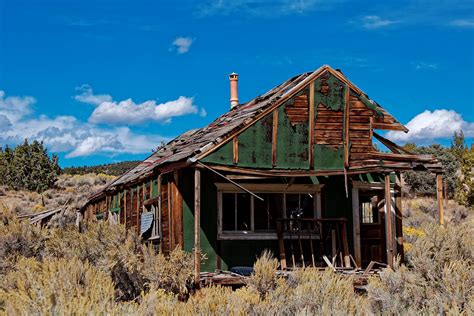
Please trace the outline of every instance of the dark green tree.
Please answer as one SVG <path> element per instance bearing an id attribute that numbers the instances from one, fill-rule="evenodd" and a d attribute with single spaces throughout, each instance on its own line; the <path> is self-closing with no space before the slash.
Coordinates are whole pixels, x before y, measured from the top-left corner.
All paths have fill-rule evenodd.
<path id="1" fill-rule="evenodd" d="M 458 133 L 454 132 L 451 148 L 453 155 L 455 155 L 460 165 L 460 171 L 458 177 L 456 178 L 455 199 L 458 203 L 469 207 L 474 206 L 474 174 L 473 170 L 474 166 L 474 152 L 471 145 L 471 151 L 465 143 L 464 135 L 462 130 Z"/>
<path id="2" fill-rule="evenodd" d="M 447 185 L 448 196 L 453 196 L 456 185 L 456 173 L 460 166 L 460 164 L 449 148 L 446 148 L 439 145 L 432 145 L 427 147 L 415 147 L 411 146 L 411 151 L 417 154 L 427 154 L 432 155 L 437 158 L 443 166 L 444 173 L 443 177 Z M 423 195 L 432 195 L 436 194 L 436 185 L 435 176 L 433 173 L 420 171 L 409 171 L 404 173 L 404 181 L 411 187 L 411 193 Z"/>
<path id="3" fill-rule="evenodd" d="M 451 142 L 451 152 L 455 155 L 456 159 L 460 162 L 464 159 L 464 155 L 465 153 L 468 149 L 465 143 L 465 139 L 464 134 L 462 130 L 458 131 L 460 132 L 454 132 L 453 138 Z"/>
<path id="4" fill-rule="evenodd" d="M 42 142 L 34 141 L 30 145 L 26 139 L 21 145 L 16 146 L 13 150 L 6 146 L 5 150 L 1 150 L 0 157 L 0 174 L 1 184 L 15 190 L 24 189 L 34 191 L 41 192 L 53 186 L 60 172 L 60 168 L 58 164 L 58 159 L 56 155 L 49 156 L 47 151 Z"/>

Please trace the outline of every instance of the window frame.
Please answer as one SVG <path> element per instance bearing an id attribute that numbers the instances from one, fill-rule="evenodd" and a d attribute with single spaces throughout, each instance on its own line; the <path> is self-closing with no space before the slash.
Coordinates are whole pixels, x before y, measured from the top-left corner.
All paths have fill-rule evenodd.
<path id="1" fill-rule="evenodd" d="M 277 240 L 277 234 L 276 230 L 260 231 L 255 231 L 255 218 L 254 201 L 255 197 L 251 196 L 251 210 L 250 208 L 251 229 L 247 231 L 242 230 L 228 231 L 223 230 L 223 202 L 222 193 L 246 193 L 245 191 L 230 183 L 215 183 L 217 190 L 217 206 L 218 210 L 217 223 L 218 230 L 217 239 L 220 240 Z M 313 218 L 321 218 L 321 190 L 324 185 L 322 184 L 240 184 L 248 190 L 256 194 L 273 193 L 279 193 L 283 194 L 283 209 L 286 210 L 286 193 L 293 194 L 314 194 Z M 283 218 L 286 218 L 286 211 L 283 214 Z"/>

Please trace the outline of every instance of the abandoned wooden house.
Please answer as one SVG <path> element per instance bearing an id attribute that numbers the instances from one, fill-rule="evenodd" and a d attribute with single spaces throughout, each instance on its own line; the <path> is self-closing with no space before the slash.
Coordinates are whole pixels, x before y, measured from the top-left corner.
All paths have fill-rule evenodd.
<path id="1" fill-rule="evenodd" d="M 325 266 L 329 264 L 345 267 L 353 266 L 364 267 L 373 261 L 391 264 L 397 255 L 403 256 L 401 183 L 400 172 L 407 170 L 430 171 L 437 174 L 440 216 L 442 222 L 441 165 L 431 156 L 415 155 L 381 136 L 374 130 L 389 130 L 407 132 L 407 128 L 352 83 L 338 70 L 324 65 L 317 70 L 291 78 L 267 92 L 246 103 L 238 104 L 237 88 L 238 76 L 234 73 L 230 74 L 231 109 L 204 128 L 189 131 L 177 137 L 138 165 L 92 196 L 82 209 L 85 220 L 109 220 L 120 223 L 140 234 L 144 241 L 153 242 L 165 255 L 177 246 L 194 254 L 196 279 L 201 271 L 230 270 L 234 267 L 251 266 L 264 249 L 270 249 L 280 260 L 282 270 L 298 266 Z M 385 152 L 376 150 L 374 143 L 388 148 Z M 205 254 L 207 259 L 200 263 L 201 254 Z"/>

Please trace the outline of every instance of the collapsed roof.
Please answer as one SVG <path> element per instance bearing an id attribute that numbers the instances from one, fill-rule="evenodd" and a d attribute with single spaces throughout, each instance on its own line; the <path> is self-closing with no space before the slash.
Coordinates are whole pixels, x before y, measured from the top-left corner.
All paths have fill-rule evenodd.
<path id="1" fill-rule="evenodd" d="M 264 94 L 259 96 L 248 102 L 234 107 L 203 128 L 188 131 L 180 135 L 165 145 L 159 148 L 149 157 L 92 196 L 91 200 L 97 199 L 106 191 L 113 191 L 118 188 L 132 184 L 155 173 L 164 173 L 181 168 L 193 162 L 202 158 L 229 140 L 231 136 L 249 126 L 293 96 L 310 82 L 326 71 L 328 71 L 350 87 L 351 94 L 356 95 L 375 111 L 381 114 L 382 120 L 374 122 L 373 128 L 396 130 L 407 132 L 407 128 L 401 124 L 390 114 L 347 79 L 341 72 L 325 65 L 312 72 L 304 73 L 291 78 L 273 88 Z M 432 163 L 438 163 L 431 157 L 422 157 L 421 161 Z M 399 154 L 412 154 L 395 147 L 391 150 Z M 394 143 L 388 143 L 389 147 Z"/>

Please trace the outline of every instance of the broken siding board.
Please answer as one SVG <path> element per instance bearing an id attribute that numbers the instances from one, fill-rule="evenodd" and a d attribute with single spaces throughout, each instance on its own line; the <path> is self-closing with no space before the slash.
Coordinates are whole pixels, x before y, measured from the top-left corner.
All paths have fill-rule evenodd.
<path id="1" fill-rule="evenodd" d="M 238 141 L 239 161 L 237 165 L 240 167 L 271 168 L 272 168 L 272 146 L 273 124 L 273 114 L 268 114 L 267 116 L 257 122 L 238 136 Z"/>
<path id="2" fill-rule="evenodd" d="M 309 92 L 308 88 L 305 88 L 288 101 L 284 103 L 283 108 L 284 106 L 285 113 L 292 125 L 300 124 L 308 121 L 309 115 Z"/>
<path id="3" fill-rule="evenodd" d="M 315 104 L 322 104 L 333 111 L 343 111 L 345 104 L 345 84 L 334 76 L 328 70 L 319 77 L 314 81 Z"/>
<path id="4" fill-rule="evenodd" d="M 309 125 L 308 121 L 293 126 L 285 114 L 284 107 L 280 107 L 278 110 L 278 139 L 276 151 L 276 168 L 287 169 L 309 169 L 310 164 L 309 159 Z"/>
<path id="5" fill-rule="evenodd" d="M 316 121 L 314 134 L 314 138 L 313 142 L 317 145 L 329 145 L 333 147 L 337 148 L 343 144 L 343 131 L 344 121 L 343 112 L 329 110 L 326 106 L 320 103 L 317 107 L 316 112 Z"/>

